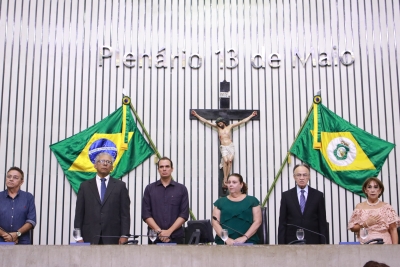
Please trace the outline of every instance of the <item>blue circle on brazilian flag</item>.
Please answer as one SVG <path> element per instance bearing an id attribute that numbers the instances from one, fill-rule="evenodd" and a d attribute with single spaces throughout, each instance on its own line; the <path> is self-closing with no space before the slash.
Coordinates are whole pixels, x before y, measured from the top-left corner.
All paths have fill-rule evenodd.
<path id="1" fill-rule="evenodd" d="M 107 139 L 103 138 L 93 142 L 89 149 L 89 157 L 92 163 L 95 164 L 95 159 L 98 154 L 105 152 L 109 153 L 113 158 L 115 160 L 117 156 L 117 148 L 115 144 L 111 141 Z"/>

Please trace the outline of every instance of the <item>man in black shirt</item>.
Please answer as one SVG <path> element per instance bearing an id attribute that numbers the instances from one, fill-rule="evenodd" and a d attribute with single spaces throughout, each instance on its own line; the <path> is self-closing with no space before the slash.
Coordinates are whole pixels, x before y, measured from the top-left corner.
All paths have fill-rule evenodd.
<path id="1" fill-rule="evenodd" d="M 178 183 L 172 179 L 173 163 L 168 157 L 162 157 L 158 163 L 158 169 L 160 176 L 160 180 L 150 184 L 145 189 L 142 204 L 142 219 L 147 224 L 149 229 L 153 229 L 158 233 L 158 237 L 155 243 L 162 243 L 160 242 L 182 244 L 183 242 L 184 232 L 182 226 L 188 219 L 189 215 L 189 205 L 187 188 L 182 184 Z"/>

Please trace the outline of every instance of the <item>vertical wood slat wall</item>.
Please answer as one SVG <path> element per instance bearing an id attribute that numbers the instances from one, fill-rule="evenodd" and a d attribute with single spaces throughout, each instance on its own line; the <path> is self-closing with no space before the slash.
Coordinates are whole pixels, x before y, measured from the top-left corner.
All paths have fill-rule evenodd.
<path id="1" fill-rule="evenodd" d="M 398 141 L 395 133 L 399 131 L 399 73 L 397 45 L 399 41 L 399 1 L 352 0 L 302 1 L 232 1 L 228 0 L 182 1 L 136 1 L 3 0 L 0 7 L 0 82 L 0 183 L 5 186 L 5 173 L 10 166 L 20 166 L 27 176 L 21 188 L 35 194 L 38 224 L 35 230 L 34 244 L 68 244 L 71 240 L 76 197 L 48 146 L 79 132 L 99 121 L 121 105 L 122 89 L 126 90 L 158 149 L 160 154 L 171 157 L 174 163 L 174 178 L 188 187 L 191 209 L 198 219 L 211 218 L 213 203 L 218 197 L 218 134 L 197 121 L 189 120 L 189 109 L 218 109 L 218 84 L 225 79 L 231 83 L 231 109 L 259 109 L 261 118 L 232 131 L 237 153 L 232 171 L 242 173 L 249 186 L 249 194 L 263 200 L 312 102 L 313 94 L 321 89 L 324 104 L 340 116 L 370 133 L 394 143 Z M 347 223 L 354 207 L 361 199 L 313 171 L 310 185 L 325 193 L 331 243 L 337 244 L 341 241 L 354 241 L 354 235 L 347 230 Z M 141 199 L 145 185 L 157 180 L 157 170 L 152 157 L 125 177 L 131 199 L 132 234 L 145 234 L 146 228 L 141 219 Z M 281 192 L 295 186 L 290 170 L 298 161 L 292 157 L 292 164 L 286 166 L 268 202 L 270 243 L 276 243 Z M 399 199 L 397 157 L 399 150 L 397 146 L 391 153 L 380 174 L 386 188 L 382 200 L 391 203 L 399 214 Z M 303 58 L 309 53 L 340 53 L 345 50 L 353 51 L 355 63 L 347 67 L 341 64 L 325 67 L 313 66 L 310 59 L 304 67 L 298 60 L 293 68 L 293 56 L 296 51 Z M 137 57 L 134 68 L 116 67 L 115 49 L 122 55 L 131 52 Z M 114 48 L 114 56 L 99 67 L 99 53 L 103 45 Z M 220 68 L 219 55 L 224 57 L 223 66 L 232 65 L 230 48 L 237 52 L 238 66 L 232 69 Z M 279 53 L 281 60 L 279 68 L 270 68 L 266 58 L 272 53 Z M 189 68 L 189 56 L 196 53 L 203 58 L 200 69 Z M 251 64 L 252 56 L 262 54 L 266 68 L 255 69 Z M 157 53 L 164 48 L 166 68 L 156 68 Z M 146 57 L 141 68 L 139 56 L 144 53 L 151 55 L 151 65 Z M 171 68 L 170 55 L 179 55 Z M 182 55 L 186 55 L 186 65 L 184 69 Z M 200 62 L 194 57 L 191 64 L 195 65 Z"/>

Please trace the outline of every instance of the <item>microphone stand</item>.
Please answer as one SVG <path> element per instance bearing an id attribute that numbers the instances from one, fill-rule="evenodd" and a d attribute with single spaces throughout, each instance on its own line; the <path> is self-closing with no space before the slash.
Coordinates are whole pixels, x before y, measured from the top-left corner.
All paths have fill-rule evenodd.
<path id="1" fill-rule="evenodd" d="M 324 244 L 326 244 L 326 237 L 322 234 L 311 230 L 297 225 L 293 224 L 286 223 L 287 226 L 294 226 L 296 227 L 307 231 L 318 235 L 323 237 L 324 239 Z"/>
<path id="2" fill-rule="evenodd" d="M 245 236 L 246 235 L 238 231 L 237 230 L 230 227 L 226 225 L 221 223 L 214 215 L 212 218 L 217 221 L 220 225 L 225 227 L 241 235 L 241 236 Z"/>
<path id="3" fill-rule="evenodd" d="M 93 238 L 92 242 L 89 244 L 93 244 L 93 242 L 97 237 L 102 238 L 113 238 L 118 239 L 122 237 L 125 237 L 129 239 L 129 238 L 133 238 L 133 240 L 131 240 L 125 241 L 127 242 L 122 243 L 122 245 L 129 244 L 136 244 L 139 242 L 136 240 L 134 240 L 137 237 L 141 236 L 142 235 L 137 235 L 125 234 L 127 235 L 115 236 L 111 236 L 99 235 L 95 235 Z"/>
<path id="4" fill-rule="evenodd" d="M 132 238 L 132 240 L 127 240 L 129 241 L 122 243 L 125 244 L 138 244 L 138 240 L 136 240 L 136 238 L 141 237 L 149 237 L 149 235 L 135 235 L 127 234 L 129 235 L 125 235 L 129 238 L 127 239 Z M 167 236 L 157 236 L 157 238 L 162 237 L 166 237 L 171 238 Z"/>

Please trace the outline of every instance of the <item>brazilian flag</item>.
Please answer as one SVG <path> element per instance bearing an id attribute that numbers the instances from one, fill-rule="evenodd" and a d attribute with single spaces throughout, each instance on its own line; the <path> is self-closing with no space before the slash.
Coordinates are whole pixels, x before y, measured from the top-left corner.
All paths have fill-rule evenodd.
<path id="1" fill-rule="evenodd" d="M 316 96 L 314 99 L 313 109 L 294 143 L 291 148 L 290 152 L 321 174 L 348 190 L 364 197 L 362 190 L 363 182 L 368 178 L 377 176 L 390 152 L 394 148 L 394 144 L 390 143 L 375 136 L 361 129 L 338 116 L 320 103 L 320 97 Z"/>
<path id="2" fill-rule="evenodd" d="M 71 185 L 75 192 L 78 192 L 81 182 L 95 177 L 96 173 L 94 166 L 94 160 L 99 153 L 106 152 L 110 153 L 114 158 L 114 167 L 110 175 L 115 178 L 120 178 L 142 163 L 154 153 L 153 149 L 150 146 L 139 131 L 128 106 L 130 102 L 130 98 L 124 98 L 124 104 L 114 112 L 99 122 L 85 130 L 79 133 L 57 143 L 50 145 L 50 149 L 52 150 Z"/>

